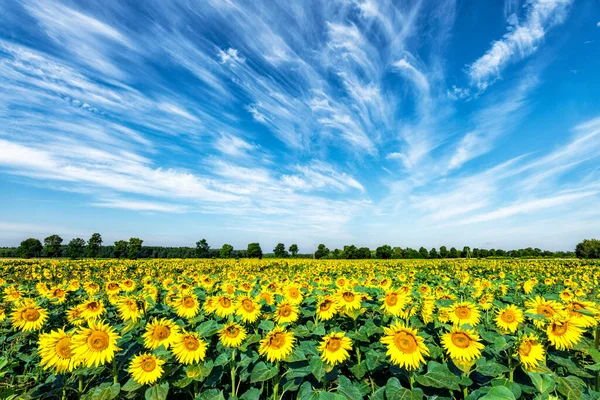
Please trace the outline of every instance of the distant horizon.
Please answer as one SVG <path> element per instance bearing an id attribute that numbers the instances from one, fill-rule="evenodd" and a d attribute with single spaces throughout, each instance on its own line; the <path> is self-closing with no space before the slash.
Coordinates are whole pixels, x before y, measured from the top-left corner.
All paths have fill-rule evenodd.
<path id="1" fill-rule="evenodd" d="M 553 251 L 573 248 L 581 240 L 600 236 L 600 4 L 593 0 L 508 0 L 497 2 L 345 0 L 279 2 L 275 1 L 135 2 L 77 2 L 70 0 L 0 0 L 0 228 L 0 245 L 17 246 L 22 239 L 59 233 L 66 241 L 100 231 L 108 242 L 139 236 L 149 245 L 193 246 L 197 238 L 210 237 L 216 247 L 228 242 L 237 248 L 256 241 L 271 249 L 278 241 L 312 250 L 321 242 L 333 249 L 350 243 L 371 248 L 387 243 L 410 247 L 464 246 L 509 249 L 532 247 Z"/>

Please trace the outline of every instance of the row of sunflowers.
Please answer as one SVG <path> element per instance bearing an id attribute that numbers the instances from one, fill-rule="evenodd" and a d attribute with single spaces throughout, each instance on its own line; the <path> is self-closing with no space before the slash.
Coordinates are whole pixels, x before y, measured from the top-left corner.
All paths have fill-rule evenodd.
<path id="1" fill-rule="evenodd" d="M 456 260 L 331 261 L 287 260 L 152 260 L 130 261 L 100 260 L 12 260 L 0 262 L 0 398 L 162 399 L 171 398 L 214 399 L 430 399 L 600 398 L 600 303 L 600 264 L 592 261 L 564 260 Z"/>

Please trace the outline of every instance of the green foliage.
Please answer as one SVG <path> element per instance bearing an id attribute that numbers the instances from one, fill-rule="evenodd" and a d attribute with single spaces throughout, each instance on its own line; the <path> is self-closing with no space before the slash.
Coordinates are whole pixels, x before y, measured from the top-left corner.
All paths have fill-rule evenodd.
<path id="1" fill-rule="evenodd" d="M 42 253 L 43 247 L 41 243 L 38 239 L 30 238 L 22 241 L 18 249 L 18 253 L 20 257 L 25 258 L 29 258 L 40 257 Z"/>
<path id="2" fill-rule="evenodd" d="M 595 259 L 600 258 L 600 240 L 594 239 L 586 239 L 581 242 L 577 244 L 575 252 L 578 258 L 591 258 Z"/>
<path id="3" fill-rule="evenodd" d="M 85 246 L 86 244 L 84 239 L 80 238 L 74 238 L 69 242 L 67 252 L 68 257 L 72 259 L 77 259 L 82 257 L 85 253 Z"/>
<path id="4" fill-rule="evenodd" d="M 128 254 L 128 242 L 123 240 L 119 240 L 114 243 L 114 256 L 117 258 L 125 258 Z"/>
<path id="5" fill-rule="evenodd" d="M 49 236 L 44 239 L 44 245 L 43 249 L 45 254 L 49 257 L 61 257 L 61 246 L 63 239 L 59 235 L 55 234 L 50 236 Z"/>
<path id="6" fill-rule="evenodd" d="M 199 258 L 209 258 L 210 256 L 210 247 L 207 242 L 206 239 L 202 239 L 196 243 L 196 256 Z"/>
<path id="7" fill-rule="evenodd" d="M 316 259 L 320 259 L 325 257 L 329 255 L 330 252 L 328 248 L 323 244 L 319 244 L 318 247 L 318 248 L 314 255 Z"/>
<path id="8" fill-rule="evenodd" d="M 298 244 L 292 244 L 288 249 L 292 256 L 295 257 L 298 253 L 299 249 L 297 245 Z"/>
<path id="9" fill-rule="evenodd" d="M 94 233 L 92 235 L 88 241 L 87 250 L 87 256 L 92 258 L 96 258 L 98 256 L 103 241 L 100 233 Z"/>
<path id="10" fill-rule="evenodd" d="M 137 259 L 141 251 L 142 247 L 143 240 L 142 240 L 138 238 L 130 238 L 128 245 L 128 257 L 131 259 Z"/>
<path id="11" fill-rule="evenodd" d="M 376 258 L 381 259 L 388 259 L 392 258 L 393 251 L 390 245 L 384 245 L 379 247 L 378 247 L 375 254 Z"/>
<path id="12" fill-rule="evenodd" d="M 283 243 L 278 243 L 273 250 L 274 255 L 279 258 L 284 258 L 288 256 L 288 252 L 286 251 L 285 246 Z"/>
<path id="13" fill-rule="evenodd" d="M 263 253 L 259 243 L 249 243 L 248 246 L 247 250 L 246 257 L 251 258 L 257 258 L 261 259 L 263 255 Z"/>
<path id="14" fill-rule="evenodd" d="M 219 253 L 219 257 L 222 258 L 230 258 L 233 250 L 233 246 L 229 244 L 224 244 L 221 249 Z"/>

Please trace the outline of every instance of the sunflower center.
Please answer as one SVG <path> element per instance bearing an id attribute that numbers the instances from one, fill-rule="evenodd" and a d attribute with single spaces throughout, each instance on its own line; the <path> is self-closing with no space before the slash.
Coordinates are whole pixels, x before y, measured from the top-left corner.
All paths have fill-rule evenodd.
<path id="1" fill-rule="evenodd" d="M 99 307 L 100 308 L 98 303 L 99 302 L 93 301 L 89 303 L 88 302 L 87 309 L 93 312 L 98 311 Z"/>
<path id="2" fill-rule="evenodd" d="M 107 333 L 102 331 L 93 331 L 88 338 L 87 342 L 89 347 L 93 350 L 99 352 L 104 351 L 109 345 L 109 337 Z"/>
<path id="3" fill-rule="evenodd" d="M 468 348 L 471 342 L 471 338 L 466 334 L 461 332 L 454 332 L 456 333 L 452 333 L 451 339 L 454 345 L 455 345 L 460 348 Z"/>
<path id="4" fill-rule="evenodd" d="M 170 335 L 170 327 L 160 325 L 155 327 L 153 334 L 154 338 L 159 340 L 161 341 L 167 339 Z"/>
<path id="5" fill-rule="evenodd" d="M 561 324 L 555 323 L 552 324 L 551 329 L 553 335 L 557 336 L 561 336 L 565 334 L 567 332 L 568 328 L 568 322 L 565 322 Z"/>
<path id="6" fill-rule="evenodd" d="M 189 308 L 193 308 L 195 307 L 195 303 L 194 299 L 190 296 L 185 296 L 183 299 L 182 303 L 184 307 Z"/>
<path id="7" fill-rule="evenodd" d="M 397 294 L 395 293 L 391 293 L 387 295 L 385 301 L 386 299 L 386 304 L 389 306 L 395 306 L 397 303 Z"/>
<path id="8" fill-rule="evenodd" d="M 236 338 L 239 334 L 240 330 L 235 326 L 234 325 L 227 327 L 227 328 L 225 332 L 227 336 L 231 338 Z"/>
<path id="9" fill-rule="evenodd" d="M 141 366 L 141 368 L 146 372 L 151 372 L 155 370 L 156 366 L 156 361 L 152 358 L 146 358 L 142 361 Z"/>
<path id="10" fill-rule="evenodd" d="M 194 337 L 190 336 L 186 336 L 183 341 L 183 344 L 185 348 L 189 351 L 193 351 L 197 350 L 200 346 L 200 344 L 198 340 Z"/>
<path id="11" fill-rule="evenodd" d="M 284 333 L 280 332 L 276 332 L 278 333 L 273 334 L 270 339 L 269 342 L 269 347 L 273 348 L 274 349 L 280 349 L 284 346 L 286 342 L 286 338 Z"/>
<path id="12" fill-rule="evenodd" d="M 68 337 L 64 337 L 57 342 L 55 348 L 56 353 L 63 359 L 67 359 L 71 358 L 72 352 L 71 354 L 70 345 L 71 345 L 70 340 Z"/>
<path id="13" fill-rule="evenodd" d="M 28 308 L 28 309 L 24 311 L 22 315 L 24 319 L 30 322 L 34 322 L 38 320 L 40 318 L 40 314 L 38 310 L 34 308 Z"/>
<path id="14" fill-rule="evenodd" d="M 327 351 L 332 352 L 336 352 L 341 348 L 342 342 L 340 338 L 334 337 L 335 338 L 330 338 L 326 346 Z"/>
<path id="15" fill-rule="evenodd" d="M 354 301 L 355 295 L 351 292 L 344 292 L 343 294 L 343 298 L 346 302 L 350 302 L 349 303 Z"/>
<path id="16" fill-rule="evenodd" d="M 231 301 L 230 299 L 226 297 L 222 297 L 219 301 L 222 307 L 227 308 L 229 308 L 231 305 Z"/>
<path id="17" fill-rule="evenodd" d="M 471 309 L 465 306 L 459 306 L 455 311 L 456 316 L 460 319 L 467 319 L 470 317 L 471 313 Z"/>
<path id="18" fill-rule="evenodd" d="M 331 305 L 332 305 L 332 301 L 330 300 L 324 300 L 319 306 L 320 311 L 324 312 L 330 309 Z"/>
<path id="19" fill-rule="evenodd" d="M 119 287 L 118 283 L 114 282 L 110 282 L 112 283 L 109 283 L 108 288 L 110 290 L 115 290 L 119 288 Z"/>
<path id="20" fill-rule="evenodd" d="M 402 331 L 395 333 L 394 338 L 394 342 L 396 346 L 400 350 L 405 353 L 410 354 L 416 351 L 417 347 L 417 342 L 412 334 Z"/>
<path id="21" fill-rule="evenodd" d="M 299 296 L 299 292 L 297 288 L 291 288 L 288 293 L 291 298 L 297 298 Z"/>
<path id="22" fill-rule="evenodd" d="M 290 306 L 289 305 L 286 305 L 282 306 L 279 312 L 280 316 L 284 317 L 288 317 L 292 314 L 292 310 Z"/>
<path id="23" fill-rule="evenodd" d="M 542 314 L 546 316 L 546 317 L 550 317 L 554 314 L 554 310 L 550 307 L 546 305 L 540 305 L 536 308 L 538 314 Z"/>
<path id="24" fill-rule="evenodd" d="M 516 317 L 512 310 L 506 310 L 501 314 L 501 318 L 504 322 L 511 323 L 515 321 L 516 319 Z"/>
<path id="25" fill-rule="evenodd" d="M 65 291 L 61 289 L 57 289 L 53 291 L 53 296 L 59 298 L 64 296 L 65 292 Z"/>
<path id="26" fill-rule="evenodd" d="M 579 303 L 574 302 L 572 308 L 575 310 L 581 310 L 585 308 L 585 306 Z"/>
<path id="27" fill-rule="evenodd" d="M 532 345 L 530 341 L 526 340 L 525 339 L 520 345 L 518 350 L 520 355 L 524 356 L 528 356 L 530 353 L 532 349 Z"/>
<path id="28" fill-rule="evenodd" d="M 249 299 L 244 299 L 242 302 L 242 306 L 246 312 L 253 312 L 255 308 L 253 302 Z"/>

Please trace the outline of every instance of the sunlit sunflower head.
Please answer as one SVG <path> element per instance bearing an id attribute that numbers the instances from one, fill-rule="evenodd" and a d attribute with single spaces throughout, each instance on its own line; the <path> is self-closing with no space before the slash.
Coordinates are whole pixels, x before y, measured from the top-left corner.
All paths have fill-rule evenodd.
<path id="1" fill-rule="evenodd" d="M 172 351 L 178 361 L 183 364 L 193 364 L 198 363 L 206 358 L 207 344 L 202 340 L 196 332 L 188 332 L 184 330 L 179 334 L 173 344 Z"/>
<path id="2" fill-rule="evenodd" d="M 126 279 L 122 281 L 121 285 L 124 291 L 126 292 L 130 292 L 134 290 L 136 286 L 136 284 L 134 280 L 130 279 Z"/>
<path id="3" fill-rule="evenodd" d="M 99 292 L 100 288 L 100 287 L 97 283 L 89 281 L 84 283 L 84 289 L 89 296 L 93 296 Z"/>
<path id="4" fill-rule="evenodd" d="M 18 288 L 13 285 L 9 286 L 4 289 L 4 300 L 8 301 L 9 302 L 14 302 L 19 301 L 22 297 L 22 295 Z"/>
<path id="5" fill-rule="evenodd" d="M 468 301 L 458 302 L 449 307 L 448 315 L 452 324 L 460 326 L 466 324 L 473 326 L 477 325 L 480 320 L 480 312 L 476 304 Z"/>
<path id="6" fill-rule="evenodd" d="M 337 313 L 338 307 L 337 299 L 331 296 L 327 295 L 319 301 L 318 301 L 316 309 L 316 314 L 318 319 L 324 321 L 332 319 L 335 315 Z"/>
<path id="7" fill-rule="evenodd" d="M 165 362 L 165 361 L 150 353 L 142 353 L 133 358 L 129 365 L 129 372 L 134 381 L 141 385 L 153 384 L 155 382 L 161 377 L 164 372 L 162 366 Z"/>
<path id="8" fill-rule="evenodd" d="M 339 364 L 349 358 L 349 353 L 348 351 L 352 349 L 352 342 L 349 337 L 345 337 L 345 332 L 334 332 L 327 335 L 321 341 L 318 349 L 321 353 L 321 360 L 331 365 Z"/>
<path id="9" fill-rule="evenodd" d="M 142 336 L 144 340 L 144 345 L 145 347 L 153 350 L 162 345 L 167 349 L 175 341 L 180 330 L 178 325 L 174 321 L 164 318 L 160 319 L 156 319 L 146 325 L 146 331 Z"/>
<path id="10" fill-rule="evenodd" d="M 515 356 L 517 355 L 524 369 L 530 371 L 536 370 L 545 359 L 545 353 L 544 346 L 540 342 L 538 336 L 532 334 L 528 335 L 524 335 L 519 342 Z"/>
<path id="11" fill-rule="evenodd" d="M 442 336 L 442 344 L 448 355 L 454 359 L 468 361 L 478 359 L 481 355 L 481 350 L 485 347 L 480 341 L 479 335 L 473 330 L 464 330 L 457 326 L 454 326 L 451 331 L 443 335 Z"/>
<path id="12" fill-rule="evenodd" d="M 48 312 L 43 308 L 36 305 L 32 302 L 23 302 L 23 304 L 11 313 L 11 319 L 13 327 L 22 331 L 36 331 L 41 329 L 48 317 Z"/>
<path id="13" fill-rule="evenodd" d="M 108 295 L 113 294 L 117 294 L 121 291 L 121 287 L 119 283 L 115 281 L 109 281 L 105 283 L 105 290 Z"/>
<path id="14" fill-rule="evenodd" d="M 0 322 L 5 320 L 6 318 L 6 310 L 4 306 L 0 305 Z"/>
<path id="15" fill-rule="evenodd" d="M 537 283 L 537 282 L 533 280 L 529 280 L 523 283 L 523 290 L 525 294 L 531 294 Z"/>
<path id="16" fill-rule="evenodd" d="M 556 349 L 561 350 L 566 350 L 571 348 L 581 340 L 584 331 L 575 318 L 563 316 L 557 313 L 551 320 L 548 325 L 546 331 L 549 340 Z"/>
<path id="17" fill-rule="evenodd" d="M 219 333 L 219 339 L 224 347 L 235 348 L 239 347 L 242 343 L 246 337 L 246 332 L 244 328 L 238 324 L 233 322 L 226 324 L 223 328 Z"/>
<path id="18" fill-rule="evenodd" d="M 216 304 L 217 300 L 215 296 L 207 296 L 203 304 L 203 310 L 204 310 L 206 314 L 213 314 L 216 310 Z"/>
<path id="19" fill-rule="evenodd" d="M 346 289 L 338 292 L 337 296 L 337 302 L 339 306 L 345 311 L 350 311 L 360 309 L 361 303 L 362 298 L 360 294 L 350 289 Z"/>
<path id="20" fill-rule="evenodd" d="M 433 317 L 435 309 L 435 302 L 434 298 L 430 297 L 424 297 L 421 306 L 421 317 L 424 323 L 428 324 L 434 321 Z"/>
<path id="21" fill-rule="evenodd" d="M 551 319 L 554 315 L 563 311 L 563 306 L 559 303 L 553 300 L 547 300 L 540 296 L 536 296 L 534 299 L 530 299 L 524 303 L 529 308 L 525 311 L 528 313 L 533 314 L 543 315 L 544 319 L 542 320 L 534 319 L 533 321 L 536 327 L 542 329 L 545 327 L 547 320 Z"/>
<path id="22" fill-rule="evenodd" d="M 52 287 L 47 293 L 47 297 L 53 302 L 60 303 L 64 303 L 66 300 L 67 293 L 63 288 L 59 287 Z"/>
<path id="23" fill-rule="evenodd" d="M 278 324 L 295 322 L 298 318 L 299 309 L 297 305 L 291 304 L 285 300 L 284 302 L 280 303 L 277 308 L 275 312 L 275 319 Z"/>
<path id="24" fill-rule="evenodd" d="M 406 326 L 398 321 L 389 327 L 384 327 L 384 335 L 380 341 L 387 346 L 387 354 L 393 363 L 408 370 L 413 370 L 418 369 L 421 364 L 425 364 L 424 356 L 429 356 L 429 349 L 424 345 L 424 340 L 418 333 L 416 329 Z"/>
<path id="25" fill-rule="evenodd" d="M 81 312 L 81 317 L 87 320 L 97 320 L 106 312 L 106 308 L 101 300 L 92 299 L 83 303 L 78 306 Z"/>
<path id="26" fill-rule="evenodd" d="M 200 303 L 196 295 L 192 293 L 182 293 L 181 296 L 176 297 L 173 301 L 176 312 L 178 316 L 189 319 L 195 317 L 199 313 L 200 309 Z"/>
<path id="27" fill-rule="evenodd" d="M 294 285 L 290 285 L 286 287 L 284 291 L 284 295 L 287 301 L 292 304 L 299 304 L 301 303 L 303 299 L 303 295 L 298 286 Z"/>
<path id="28" fill-rule="evenodd" d="M 143 314 L 143 309 L 135 298 L 127 297 L 122 299 L 118 303 L 117 308 L 120 316 L 123 321 L 129 321 L 136 322 L 142 318 Z"/>
<path id="29" fill-rule="evenodd" d="M 73 336 L 71 341 L 72 345 L 71 349 L 77 361 L 83 363 L 88 367 L 99 366 L 111 361 L 114 358 L 115 352 L 119 350 L 116 344 L 119 337 L 120 337 L 110 325 L 106 324 L 102 321 L 96 321 L 90 320 L 87 327 L 80 327 Z"/>
<path id="30" fill-rule="evenodd" d="M 573 300 L 566 305 L 566 310 L 571 318 L 575 320 L 581 327 L 587 328 L 598 325 L 598 321 L 596 320 L 595 316 L 599 314 L 600 312 L 594 303 L 589 301 L 579 300 Z"/>
<path id="31" fill-rule="evenodd" d="M 382 304 L 380 308 L 385 313 L 392 316 L 398 316 L 402 311 L 406 305 L 407 301 L 407 296 L 395 290 L 388 290 L 382 300 Z"/>
<path id="32" fill-rule="evenodd" d="M 231 296 L 227 295 L 221 295 L 216 297 L 215 308 L 215 313 L 220 317 L 225 318 L 230 315 L 234 314 L 236 310 L 234 303 L 232 300 Z"/>
<path id="33" fill-rule="evenodd" d="M 505 332 L 515 333 L 519 325 L 524 321 L 524 316 L 523 311 L 514 305 L 507 305 L 507 306 L 496 311 L 495 322 L 498 328 Z"/>
<path id="34" fill-rule="evenodd" d="M 75 326 L 78 326 L 85 322 L 85 321 L 82 316 L 82 311 L 79 306 L 75 306 L 67 310 L 67 319 L 69 323 Z"/>
<path id="35" fill-rule="evenodd" d="M 38 350 L 41 360 L 41 364 L 44 370 L 50 370 L 54 373 L 59 374 L 72 371 L 77 367 L 78 363 L 71 349 L 72 344 L 71 341 L 72 335 L 67 334 L 62 328 L 48 333 L 40 334 L 38 344 Z"/>
<path id="36" fill-rule="evenodd" d="M 238 299 L 235 306 L 236 310 L 236 314 L 240 316 L 243 322 L 249 323 L 253 323 L 257 320 L 261 313 L 260 305 L 255 302 L 250 296 L 245 296 Z"/>
<path id="37" fill-rule="evenodd" d="M 260 341 L 259 352 L 260 355 L 266 355 L 267 361 L 272 362 L 281 360 L 292 354 L 295 340 L 294 336 L 292 332 L 287 332 L 281 327 L 277 326 L 272 331 L 268 333 L 266 337 Z"/>
<path id="38" fill-rule="evenodd" d="M 267 291 L 263 291 L 256 297 L 256 301 L 264 300 L 266 304 L 271 305 L 272 305 L 275 303 L 275 299 L 272 293 L 271 293 Z"/>

